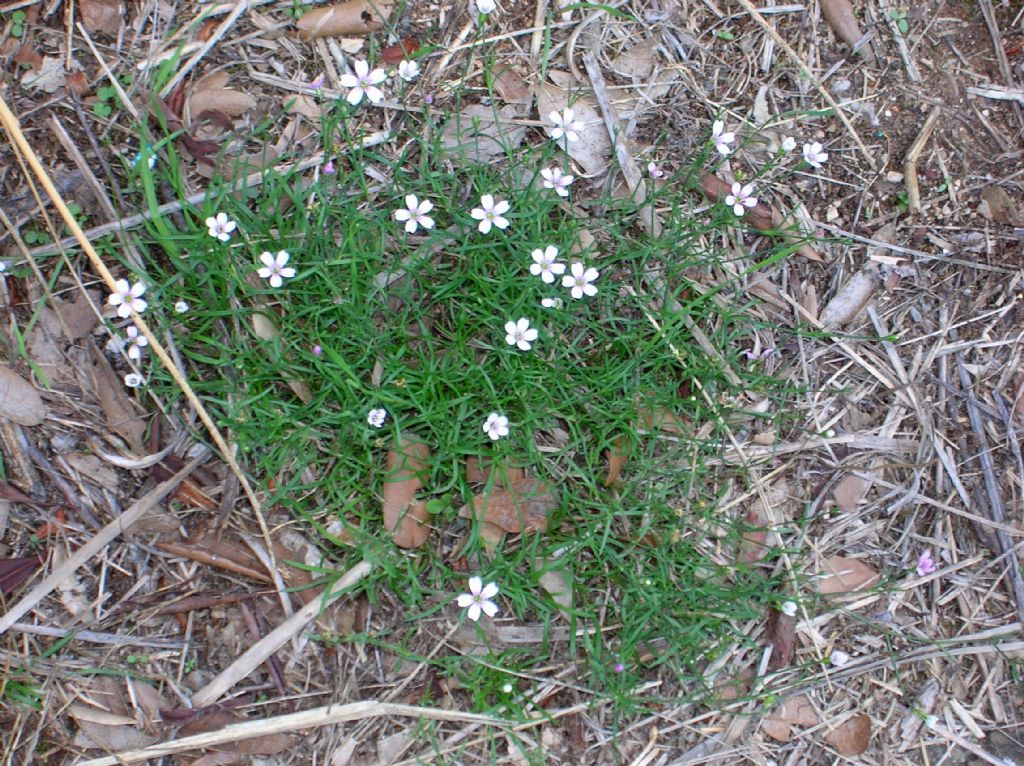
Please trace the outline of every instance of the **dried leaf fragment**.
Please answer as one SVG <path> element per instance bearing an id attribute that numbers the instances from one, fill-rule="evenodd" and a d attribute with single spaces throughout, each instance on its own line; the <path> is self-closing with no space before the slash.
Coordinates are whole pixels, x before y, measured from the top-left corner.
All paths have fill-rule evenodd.
<path id="1" fill-rule="evenodd" d="M 81 12 L 83 25 L 90 33 L 101 32 L 114 36 L 119 32 L 123 11 L 121 4 L 115 0 L 79 0 L 78 6 Z"/>
<path id="2" fill-rule="evenodd" d="M 296 23 L 300 39 L 305 40 L 349 34 L 365 34 L 383 28 L 396 4 L 393 0 L 350 0 L 324 8 L 316 8 L 304 14 Z"/>
<path id="3" fill-rule="evenodd" d="M 619 479 L 622 469 L 627 461 L 630 453 L 629 442 L 625 435 L 618 437 L 612 445 L 608 448 L 607 453 L 608 470 L 603 484 L 606 488 L 610 486 Z"/>
<path id="4" fill-rule="evenodd" d="M 859 714 L 848 719 L 836 727 L 825 736 L 825 740 L 843 756 L 850 757 L 862 754 L 867 750 L 871 736 L 871 720 L 867 714 Z"/>
<path id="5" fill-rule="evenodd" d="M 795 645 L 795 633 L 796 619 L 778 610 L 772 609 L 769 615 L 766 631 L 768 639 L 773 651 L 768 664 L 768 671 L 776 671 L 788 667 L 792 659 Z"/>
<path id="6" fill-rule="evenodd" d="M 41 398 L 34 386 L 15 372 L 4 366 L 0 366 L 0 416 L 24 426 L 34 426 L 42 423 L 45 415 L 45 408 Z"/>
<path id="7" fill-rule="evenodd" d="M 820 322 L 826 328 L 837 327 L 848 323 L 857 318 L 868 303 L 881 283 L 877 270 L 872 267 L 867 267 L 854 274 L 838 291 L 825 307 L 820 316 Z"/>
<path id="8" fill-rule="evenodd" d="M 400 547 L 413 548 L 423 546 L 429 535 L 431 528 L 425 524 L 431 519 L 425 502 L 416 500 L 415 495 L 423 486 L 423 482 L 428 470 L 427 462 L 431 453 L 429 446 L 415 436 L 400 433 L 388 454 L 384 481 L 382 510 L 385 529 L 392 534 L 393 542 Z"/>
<path id="9" fill-rule="evenodd" d="M 534 531 L 545 531 L 548 523 L 548 514 L 559 507 L 558 497 L 551 485 L 541 479 L 524 478 L 505 487 L 495 486 L 476 495 L 458 512 L 460 516 L 494 524 L 508 532 L 516 533 Z"/>
<path id="10" fill-rule="evenodd" d="M 761 720 L 761 728 L 765 734 L 779 742 L 786 742 L 790 740 L 792 726 L 810 727 L 819 724 L 819 718 L 807 695 L 798 695 L 786 699 Z"/>
<path id="11" fill-rule="evenodd" d="M 821 11 L 826 21 L 840 38 L 852 48 L 864 36 L 849 0 L 820 0 Z M 874 61 L 874 55 L 869 45 L 865 45 L 859 51 L 866 61 Z"/>
<path id="12" fill-rule="evenodd" d="M 879 573 L 861 560 L 835 555 L 821 562 L 821 571 L 825 576 L 815 580 L 815 586 L 819 593 L 826 595 L 841 595 L 864 590 L 876 585 L 880 579 Z"/>
<path id="13" fill-rule="evenodd" d="M 229 117 L 237 117 L 256 106 L 256 99 L 244 92 L 228 88 L 208 88 L 194 91 L 189 97 L 189 107 L 193 121 L 208 113 L 220 113 Z"/>
<path id="14" fill-rule="evenodd" d="M 855 474 L 847 474 L 837 483 L 833 491 L 833 498 L 840 509 L 847 513 L 852 513 L 863 499 L 872 485 L 871 481 Z"/>

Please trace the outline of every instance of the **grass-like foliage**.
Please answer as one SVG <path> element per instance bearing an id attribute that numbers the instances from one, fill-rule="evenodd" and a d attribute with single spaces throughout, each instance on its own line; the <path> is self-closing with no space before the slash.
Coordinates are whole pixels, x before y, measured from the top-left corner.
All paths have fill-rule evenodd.
<path id="1" fill-rule="evenodd" d="M 717 511 L 717 474 L 706 463 L 726 445 L 724 430 L 751 393 L 773 385 L 743 352 L 752 328 L 743 303 L 727 282 L 711 291 L 692 289 L 687 273 L 705 273 L 728 257 L 719 232 L 738 223 L 732 207 L 717 204 L 695 216 L 691 179 L 709 159 L 709 147 L 682 162 L 674 178 L 644 180 L 665 224 L 655 240 L 637 225 L 635 203 L 578 178 L 566 199 L 541 183 L 543 167 L 573 172 L 562 148 L 538 132 L 501 161 L 481 165 L 456 161 L 440 149 L 439 126 L 449 114 L 410 111 L 398 120 L 391 141 L 368 147 L 350 130 L 360 109 L 338 99 L 323 126 L 333 172 L 268 170 L 256 191 L 223 193 L 179 219 L 149 223 L 148 319 L 170 335 L 197 392 L 239 449 L 239 459 L 275 504 L 302 518 L 338 572 L 367 556 L 377 565 L 362 587 L 383 616 L 372 635 L 347 636 L 420 659 L 424 620 L 466 620 L 454 598 L 466 589 L 467 571 L 499 585 L 499 618 L 562 637 L 523 646 L 493 644 L 490 656 L 439 653 L 430 661 L 472 693 L 476 708 L 515 713 L 515 690 L 553 663 L 577 663 L 575 682 L 628 708 L 661 695 L 636 689 L 661 673 L 700 695 L 707 662 L 743 637 L 739 627 L 777 603 L 776 584 L 764 571 L 735 563 L 742 530 Z M 559 498 L 545 532 L 511 536 L 489 549 L 477 522 L 458 517 L 458 509 L 475 491 L 464 470 L 470 456 L 521 468 L 553 485 Z M 425 546 L 411 551 L 394 548 L 380 518 L 385 455 L 399 433 L 413 434 L 432 449 L 422 497 L 430 500 L 433 532 Z M 560 262 L 598 269 L 597 294 L 574 299 L 559 275 L 550 285 L 530 271 L 533 250 L 557 247 Z M 509 203 L 507 228 L 481 233 L 471 213 L 484 194 Z M 432 202 L 435 227 L 407 233 L 395 216 L 410 195 Z M 157 183 L 187 194 L 173 162 L 134 170 L 150 200 Z M 173 410 L 178 396 L 169 376 L 143 359 L 144 384 Z M 572 586 L 572 608 L 561 610 L 538 582 L 546 569 L 560 572 Z M 528 350 L 507 343 L 505 324 L 526 317 L 539 334 Z M 609 450 L 630 453 L 619 479 L 606 486 Z M 490 412 L 508 417 L 508 434 L 493 441 L 483 429 Z M 213 237 L 205 221 L 222 213 L 238 226 L 225 237 Z M 693 341 L 686 320 L 701 328 L 720 356 L 716 358 Z M 258 275 L 263 252 L 280 274 L 274 280 Z M 380 429 L 367 421 L 374 408 L 388 413 Z M 723 364 L 740 376 L 741 387 L 729 382 Z"/>

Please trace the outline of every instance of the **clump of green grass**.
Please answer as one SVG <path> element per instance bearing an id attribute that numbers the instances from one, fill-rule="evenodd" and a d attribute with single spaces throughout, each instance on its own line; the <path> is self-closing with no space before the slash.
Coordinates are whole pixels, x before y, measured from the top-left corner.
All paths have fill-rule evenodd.
<path id="1" fill-rule="evenodd" d="M 470 690 L 475 708 L 516 710 L 507 684 L 567 658 L 586 668 L 576 681 L 627 709 L 656 700 L 635 691 L 643 681 L 660 672 L 701 695 L 705 665 L 733 644 L 749 640 L 736 627 L 777 604 L 777 582 L 763 570 L 734 563 L 742 529 L 717 514 L 716 474 L 706 460 L 720 452 L 735 403 L 776 383 L 740 354 L 752 328 L 745 300 L 734 299 L 727 283 L 708 293 L 690 289 L 688 269 L 705 271 L 727 256 L 711 234 L 738 223 L 733 210 L 720 204 L 694 217 L 689 180 L 709 157 L 707 149 L 681 163 L 681 171 L 651 192 L 664 217 L 664 234 L 654 239 L 637 227 L 634 204 L 593 192 L 577 180 L 568 202 L 540 183 L 541 168 L 570 169 L 562 149 L 545 139 L 492 165 L 453 165 L 438 147 L 438 123 L 431 114 L 406 113 L 393 143 L 367 149 L 349 129 L 354 108 L 340 101 L 325 122 L 324 135 L 334 137 L 332 174 L 267 171 L 262 186 L 246 195 L 224 191 L 200 209 L 187 209 L 183 229 L 162 221 L 151 225 L 150 318 L 172 334 L 196 391 L 240 449 L 240 461 L 267 489 L 269 502 L 289 509 L 319 531 L 326 559 L 340 571 L 367 556 L 378 565 L 362 587 L 370 599 L 398 602 L 404 610 L 373 634 L 348 637 L 422 660 L 411 644 L 423 618 L 465 619 L 452 600 L 467 587 L 463 566 L 500 586 L 500 618 L 550 629 L 569 625 L 569 639 L 522 647 L 498 647 L 485 659 L 440 654 L 429 661 Z M 471 456 L 526 469 L 559 490 L 546 533 L 509 537 L 489 551 L 476 523 L 458 517 L 458 509 L 473 493 L 464 465 Z M 435 531 L 425 546 L 410 552 L 393 547 L 380 519 L 385 453 L 399 433 L 413 433 L 433 451 L 424 490 Z M 558 280 L 548 285 L 530 272 L 532 250 L 557 247 L 563 264 L 578 260 L 599 270 L 598 294 L 575 300 Z M 508 229 L 481 234 L 469 212 L 487 193 L 510 203 Z M 394 216 L 410 194 L 433 202 L 436 227 L 407 234 Z M 539 585 L 538 560 L 563 573 L 573 586 L 572 608 L 562 610 Z M 507 344 L 505 324 L 525 316 L 540 333 L 528 351 Z M 259 276 L 260 254 L 290 254 L 279 288 Z M 173 409 L 179 395 L 168 374 L 153 366 L 146 385 Z M 609 449 L 631 452 L 620 479 L 605 487 Z M 238 225 L 225 242 L 211 236 L 205 220 L 222 213 Z M 509 435 L 492 442 L 482 427 L 492 411 L 509 418 Z M 714 358 L 693 341 L 683 318 L 701 327 L 720 356 Z M 356 545 L 341 545 L 327 530 L 339 519 Z M 389 415 L 381 429 L 368 424 L 369 411 L 382 407 Z M 675 426 L 663 431 L 638 413 L 655 413 Z M 180 178 L 171 173 L 163 179 L 184 194 Z M 139 168 L 145 188 L 153 189 L 149 169 Z M 188 313 L 174 313 L 176 302 L 188 303 Z M 731 383 L 723 364 L 740 377 Z"/>

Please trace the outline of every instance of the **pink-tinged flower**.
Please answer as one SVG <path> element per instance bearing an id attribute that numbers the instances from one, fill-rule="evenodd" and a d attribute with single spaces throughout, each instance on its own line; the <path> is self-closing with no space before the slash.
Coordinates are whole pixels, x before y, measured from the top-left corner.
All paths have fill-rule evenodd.
<path id="1" fill-rule="evenodd" d="M 425 199 L 421 201 L 414 195 L 405 195 L 406 208 L 396 210 L 393 215 L 396 221 L 403 222 L 406 233 L 414 233 L 420 225 L 427 230 L 434 227 L 435 223 L 433 219 L 427 215 L 434 207 L 433 203 Z"/>
<path id="2" fill-rule="evenodd" d="M 136 360 L 140 360 L 142 355 L 142 349 L 147 346 L 149 341 L 145 335 L 140 334 L 138 328 L 133 325 L 126 328 L 125 332 L 128 339 L 127 356 L 131 359 Z"/>
<path id="3" fill-rule="evenodd" d="M 219 213 L 214 217 L 209 217 L 205 220 L 205 224 L 208 228 L 208 235 L 222 242 L 230 241 L 231 235 L 238 225 L 224 213 Z"/>
<path id="4" fill-rule="evenodd" d="M 929 550 L 924 550 L 918 558 L 916 565 L 916 572 L 919 577 L 923 577 L 934 573 L 937 569 L 936 564 Z"/>
<path id="5" fill-rule="evenodd" d="M 357 60 L 354 64 L 355 74 L 345 74 L 340 77 L 339 84 L 343 87 L 351 89 L 345 99 L 353 106 L 358 105 L 362 100 L 364 96 L 373 104 L 379 103 L 384 97 L 383 92 L 376 86 L 385 81 L 387 76 L 383 69 L 370 70 L 368 62 L 364 60 Z"/>
<path id="6" fill-rule="evenodd" d="M 543 188 L 554 189 L 559 196 L 568 198 L 569 194 L 568 188 L 575 180 L 573 175 L 563 173 L 561 169 L 556 167 L 542 169 L 541 172 Z"/>
<path id="7" fill-rule="evenodd" d="M 647 168 L 649 176 L 653 179 L 659 179 L 665 175 L 664 171 L 654 162 L 652 161 L 648 163 Z"/>
<path id="8" fill-rule="evenodd" d="M 622 673 L 625 669 L 625 665 L 621 662 L 616 662 L 613 666 L 613 671 L 616 673 Z"/>
<path id="9" fill-rule="evenodd" d="M 544 250 L 536 249 L 532 251 L 531 256 L 534 262 L 530 267 L 531 274 L 538 276 L 547 284 L 553 284 L 556 277 L 564 273 L 566 266 L 557 260 L 559 251 L 555 246 L 548 246 Z"/>
<path id="10" fill-rule="evenodd" d="M 509 421 L 507 417 L 496 412 L 492 412 L 488 416 L 483 425 L 483 430 L 493 442 L 501 438 L 509 434 Z"/>
<path id="11" fill-rule="evenodd" d="M 753 195 L 753 184 L 742 185 L 737 182 L 732 184 L 731 189 L 731 194 L 725 197 L 725 204 L 731 207 L 737 216 L 742 216 L 747 208 L 752 208 L 756 206 L 758 201 Z"/>
<path id="12" fill-rule="evenodd" d="M 532 342 L 537 339 L 539 334 L 537 329 L 531 327 L 529 319 L 525 318 L 521 318 L 517 321 L 510 321 L 505 324 L 504 328 L 506 332 L 506 343 L 512 346 L 516 346 L 519 350 L 526 351 L 530 350 Z"/>
<path id="13" fill-rule="evenodd" d="M 411 60 L 402 60 L 398 66 L 398 76 L 404 81 L 409 82 L 415 79 L 420 73 L 420 68 L 418 62 Z"/>
<path id="14" fill-rule="evenodd" d="M 324 175 L 333 175 L 337 171 L 332 159 L 323 164 L 321 171 Z"/>
<path id="15" fill-rule="evenodd" d="M 496 0 L 476 0 L 475 3 L 478 13 L 486 15 L 494 12 L 497 8 Z"/>
<path id="16" fill-rule="evenodd" d="M 498 611 L 497 605 L 491 599 L 498 595 L 499 589 L 496 583 L 483 584 L 482 579 L 475 576 L 469 579 L 469 593 L 460 594 L 457 598 L 457 603 L 459 607 L 467 609 L 467 617 L 473 621 L 477 621 L 482 612 L 489 617 L 494 617 Z"/>
<path id="17" fill-rule="evenodd" d="M 137 388 L 141 386 L 146 382 L 142 375 L 133 372 L 125 375 L 123 380 L 125 385 L 130 388 Z"/>
<path id="18" fill-rule="evenodd" d="M 781 143 L 780 148 L 783 153 L 787 153 L 791 152 L 795 149 L 796 145 L 796 140 L 791 136 L 786 136 Z"/>
<path id="19" fill-rule="evenodd" d="M 850 655 L 844 651 L 837 649 L 830 654 L 830 663 L 835 667 L 839 668 L 843 667 L 849 663 L 851 659 Z"/>
<path id="20" fill-rule="evenodd" d="M 316 90 L 320 89 L 323 85 L 325 80 L 323 73 L 319 73 L 309 84 L 309 88 Z"/>
<path id="21" fill-rule="evenodd" d="M 571 296 L 575 299 L 582 299 L 584 295 L 589 296 L 597 295 L 598 289 L 591 283 L 600 277 L 598 270 L 592 267 L 587 268 L 580 262 L 573 262 L 570 268 L 570 273 L 562 277 L 562 286 L 570 289 Z"/>
<path id="22" fill-rule="evenodd" d="M 382 408 L 376 408 L 370 410 L 367 417 L 368 424 L 374 428 L 380 429 L 386 421 L 388 414 L 386 410 Z"/>
<path id="23" fill-rule="evenodd" d="M 820 169 L 827 160 L 829 155 L 824 150 L 823 145 L 819 142 L 803 144 L 803 155 L 806 162 L 815 168 Z"/>
<path id="24" fill-rule="evenodd" d="M 318 357 L 322 355 L 323 351 L 322 347 L 318 344 L 314 344 L 311 350 L 314 356 L 318 356 Z"/>
<path id="25" fill-rule="evenodd" d="M 140 297 L 146 292 L 146 287 L 141 281 L 130 285 L 126 279 L 120 279 L 115 282 L 115 290 L 108 298 L 108 304 L 117 307 L 117 315 L 122 318 L 128 318 L 133 310 L 138 313 L 144 312 L 149 304 Z"/>
<path id="26" fill-rule="evenodd" d="M 478 230 L 484 234 L 488 234 L 493 226 L 503 230 L 509 226 L 509 220 L 502 216 L 510 210 L 510 205 L 506 200 L 495 201 L 494 195 L 486 194 L 480 197 L 480 207 L 471 210 L 471 217 L 479 221 Z"/>
<path id="27" fill-rule="evenodd" d="M 725 131 L 725 123 L 721 120 L 717 120 L 713 122 L 712 131 L 712 140 L 717 151 L 724 156 L 728 156 L 732 152 L 732 148 L 731 144 L 735 142 L 735 133 Z"/>
<path id="28" fill-rule="evenodd" d="M 268 252 L 264 252 L 258 257 L 264 265 L 256 271 L 260 277 L 268 280 L 271 287 L 278 288 L 282 286 L 284 278 L 291 278 L 295 276 L 297 270 L 287 265 L 290 257 L 288 252 L 283 250 L 278 252 L 276 256 Z"/>
<path id="29" fill-rule="evenodd" d="M 579 140 L 580 134 L 584 127 L 582 122 L 576 119 L 574 110 L 570 108 L 566 108 L 560 113 L 556 111 L 550 112 L 548 116 L 554 127 L 548 128 L 549 134 L 554 141 L 560 141 L 563 137 L 568 142 L 574 142 Z"/>

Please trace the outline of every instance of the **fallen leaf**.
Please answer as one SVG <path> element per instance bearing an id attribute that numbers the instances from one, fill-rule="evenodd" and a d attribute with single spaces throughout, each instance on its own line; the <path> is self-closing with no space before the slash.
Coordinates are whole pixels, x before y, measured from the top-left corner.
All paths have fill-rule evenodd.
<path id="1" fill-rule="evenodd" d="M 379 738 L 377 742 L 377 766 L 389 766 L 399 759 L 414 741 L 414 736 L 408 731 L 399 731 L 392 734 Z"/>
<path id="2" fill-rule="evenodd" d="M 688 432 L 688 426 L 687 422 L 664 407 L 649 408 L 643 407 L 638 409 L 638 419 L 642 427 L 649 430 L 658 430 L 666 433 L 679 434 L 684 434 Z"/>
<path id="3" fill-rule="evenodd" d="M 638 80 L 647 81 L 653 75 L 657 60 L 657 48 L 661 44 L 660 35 L 656 34 L 647 40 L 633 45 L 611 61 L 611 68 L 617 75 Z"/>
<path id="4" fill-rule="evenodd" d="M 167 706 L 157 690 L 141 681 L 104 676 L 97 676 L 89 680 L 88 686 L 80 691 L 80 698 L 84 701 L 73 703 L 67 709 L 79 728 L 74 742 L 78 747 L 117 750 L 143 747 L 154 742 L 159 738 L 152 732 L 160 731 L 159 709 Z M 129 694 L 128 683 L 133 687 Z"/>
<path id="5" fill-rule="evenodd" d="M 877 268 L 872 264 L 857 272 L 840 288 L 821 313 L 819 321 L 826 328 L 832 328 L 847 324 L 857 318 L 868 303 L 881 283 Z"/>
<path id="6" fill-rule="evenodd" d="M 458 511 L 460 517 L 489 522 L 508 532 L 516 533 L 534 531 L 546 531 L 548 522 L 548 514 L 559 507 L 559 500 L 553 488 L 545 481 L 533 478 L 525 478 L 509 483 L 508 487 L 495 486 L 476 495 Z"/>
<path id="7" fill-rule="evenodd" d="M 608 467 L 608 471 L 603 484 L 606 488 L 610 486 L 619 479 L 622 469 L 627 461 L 630 453 L 630 447 L 628 438 L 623 435 L 618 437 L 606 451 Z"/>
<path id="8" fill-rule="evenodd" d="M 859 714 L 848 719 L 834 728 L 824 738 L 840 755 L 848 757 L 856 756 L 865 752 L 870 744 L 871 732 L 871 718 L 866 714 Z"/>
<path id="9" fill-rule="evenodd" d="M 120 3 L 115 0 L 79 0 L 78 5 L 81 13 L 83 26 L 91 33 L 102 32 L 112 36 L 117 36 L 123 16 L 123 9 Z"/>
<path id="10" fill-rule="evenodd" d="M 535 559 L 534 570 L 540 572 L 538 579 L 539 584 L 552 598 L 556 605 L 566 618 L 570 618 L 573 606 L 573 588 L 571 575 L 567 570 L 570 563 L 564 559 L 550 558 Z"/>
<path id="11" fill-rule="evenodd" d="M 511 66 L 505 65 L 496 69 L 492 82 L 494 90 L 503 101 L 509 104 L 517 104 L 521 106 L 527 106 L 532 103 L 533 91 L 524 78 Z"/>
<path id="12" fill-rule="evenodd" d="M 788 482 L 784 479 L 778 479 L 769 486 L 763 495 L 759 494 L 751 502 L 743 518 L 743 523 L 748 528 L 743 531 L 739 554 L 739 561 L 750 564 L 760 561 L 771 548 L 767 545 L 769 532 L 773 524 L 772 509 L 778 509 L 785 503 L 789 493 Z"/>
<path id="13" fill-rule="evenodd" d="M 120 478 L 118 473 L 109 467 L 97 455 L 78 452 L 69 452 L 64 457 L 68 464 L 83 477 L 103 488 L 114 490 L 118 487 Z"/>
<path id="14" fill-rule="evenodd" d="M 314 9 L 304 14 L 296 23 L 300 39 L 305 40 L 349 34 L 366 34 L 381 29 L 386 23 L 396 4 L 395 0 L 350 0 L 345 2 L 324 8 Z"/>
<path id="15" fill-rule="evenodd" d="M 42 561 L 37 555 L 33 557 L 7 558 L 0 559 L 0 594 L 7 596 L 11 595 L 18 587 L 28 580 L 36 569 L 41 565 Z"/>
<path id="16" fill-rule="evenodd" d="M 23 76 L 21 82 L 24 87 L 41 90 L 47 93 L 53 93 L 66 85 L 66 75 L 62 57 L 44 56 L 41 65 L 38 69 L 27 71 Z"/>
<path id="17" fill-rule="evenodd" d="M 477 165 L 486 164 L 495 157 L 504 156 L 519 147 L 525 137 L 526 129 L 525 125 L 513 125 L 511 121 L 519 112 L 514 106 L 508 105 L 500 108 L 479 104 L 472 104 L 450 117 L 444 124 L 441 134 L 441 149 L 450 160 L 466 165 Z"/>
<path id="18" fill-rule="evenodd" d="M 254 334 L 260 339 L 268 341 L 275 341 L 279 339 L 280 333 L 277 324 L 268 310 L 257 310 L 252 315 L 252 322 Z M 310 404 L 314 398 L 313 393 L 309 386 L 302 380 L 286 373 L 284 379 L 287 385 L 304 404 Z M 256 303 L 266 307 L 266 302 L 257 297 Z"/>
<path id="19" fill-rule="evenodd" d="M 809 699 L 806 695 L 799 695 L 785 699 L 768 714 L 762 718 L 761 725 L 762 731 L 776 741 L 785 743 L 790 740 L 792 726 L 812 727 L 818 724 L 820 720 Z"/>
<path id="20" fill-rule="evenodd" d="M 470 456 L 466 461 L 466 481 L 472 483 L 487 483 L 490 479 L 493 470 L 497 470 L 497 479 L 506 485 L 518 482 L 525 478 L 525 472 L 522 467 L 501 465 L 495 469 L 490 463 L 486 462 L 475 456 Z"/>
<path id="21" fill-rule="evenodd" d="M 383 49 L 379 53 L 379 58 L 383 63 L 394 66 L 399 64 L 402 60 L 409 59 L 420 47 L 418 42 L 415 38 L 407 37 L 394 44 Z"/>
<path id="22" fill-rule="evenodd" d="M 91 344 L 92 362 L 88 371 L 93 383 L 93 390 L 98 399 L 108 427 L 127 441 L 133 452 L 143 454 L 142 441 L 147 426 L 137 412 L 135 402 L 127 393 L 123 382 L 114 372 L 108 361 L 94 344 Z"/>
<path id="23" fill-rule="evenodd" d="M 319 104 L 311 96 L 303 95 L 287 94 L 282 97 L 282 106 L 284 106 L 289 114 L 298 114 L 318 123 L 324 113 Z"/>
<path id="24" fill-rule="evenodd" d="M 550 69 L 549 75 L 555 83 L 542 83 L 537 94 L 538 110 L 542 122 L 546 125 L 551 125 L 549 117 L 551 112 L 561 112 L 567 108 L 572 108 L 576 119 L 584 126 L 579 133 L 579 140 L 567 143 L 566 150 L 571 159 L 580 165 L 588 177 L 603 174 L 610 166 L 612 147 L 605 124 L 593 96 L 580 93 L 579 89 L 566 87 L 571 81 L 571 74 Z"/>
<path id="25" fill-rule="evenodd" d="M 1016 204 L 1003 188 L 996 186 L 987 186 L 981 190 L 981 202 L 978 209 L 979 213 L 988 220 L 1009 225 L 1016 225 L 1022 220 Z"/>
<path id="26" fill-rule="evenodd" d="M 877 584 L 881 578 L 878 572 L 861 560 L 836 555 L 821 561 L 821 570 L 826 576 L 814 579 L 815 589 L 822 595 L 841 595 L 865 590 Z"/>
<path id="27" fill-rule="evenodd" d="M 200 119 L 204 114 L 211 115 L 218 113 L 231 117 L 236 117 L 255 107 L 257 103 L 255 98 L 243 92 L 228 88 L 209 88 L 200 90 L 194 90 L 190 95 L 188 101 L 191 117 L 193 121 Z"/>
<path id="28" fill-rule="evenodd" d="M 217 745 L 218 749 L 227 752 L 255 755 L 271 755 L 282 752 L 294 744 L 294 738 L 288 734 L 277 733 L 256 736 Z M 183 725 L 176 735 L 180 738 L 219 730 L 227 726 L 241 722 L 243 718 L 227 710 L 216 710 L 194 719 Z"/>
<path id="29" fill-rule="evenodd" d="M 820 7 L 822 15 L 839 37 L 852 48 L 864 36 L 849 0 L 820 0 Z M 859 50 L 860 55 L 867 61 L 874 61 L 874 56 L 869 43 Z"/>
<path id="30" fill-rule="evenodd" d="M 45 408 L 41 398 L 34 386 L 16 373 L 4 366 L 0 366 L 0 416 L 24 426 L 35 426 L 43 422 L 45 415 Z"/>
<path id="31" fill-rule="evenodd" d="M 426 523 L 431 519 L 425 502 L 416 500 L 415 496 L 428 472 L 428 462 L 431 452 L 428 445 L 412 435 L 400 434 L 388 454 L 384 478 L 382 511 L 385 530 L 391 533 L 393 542 L 400 547 L 411 548 L 422 546 L 429 536 L 430 528 Z"/>
<path id="32" fill-rule="evenodd" d="M 871 481 L 858 475 L 852 474 L 846 474 L 836 485 L 833 491 L 833 498 L 837 506 L 846 513 L 851 513 L 855 511 L 858 505 L 863 499 L 872 485 Z"/>
<path id="33" fill-rule="evenodd" d="M 501 527 L 483 520 L 479 526 L 479 535 L 484 544 L 484 548 L 488 555 L 493 555 L 497 550 L 504 538 L 506 533 Z"/>
<path id="34" fill-rule="evenodd" d="M 99 300 L 99 293 L 94 290 L 88 290 L 83 293 L 79 291 L 73 301 L 65 301 L 55 295 L 52 299 L 53 307 L 60 320 L 62 332 L 66 340 L 76 340 L 89 334 L 99 322 L 100 318 L 94 308 Z"/>
<path id="35" fill-rule="evenodd" d="M 772 653 L 767 667 L 769 671 L 776 671 L 788 667 L 791 662 L 795 646 L 795 634 L 796 618 L 776 609 L 771 609 L 765 631 L 769 644 L 772 648 Z"/>

